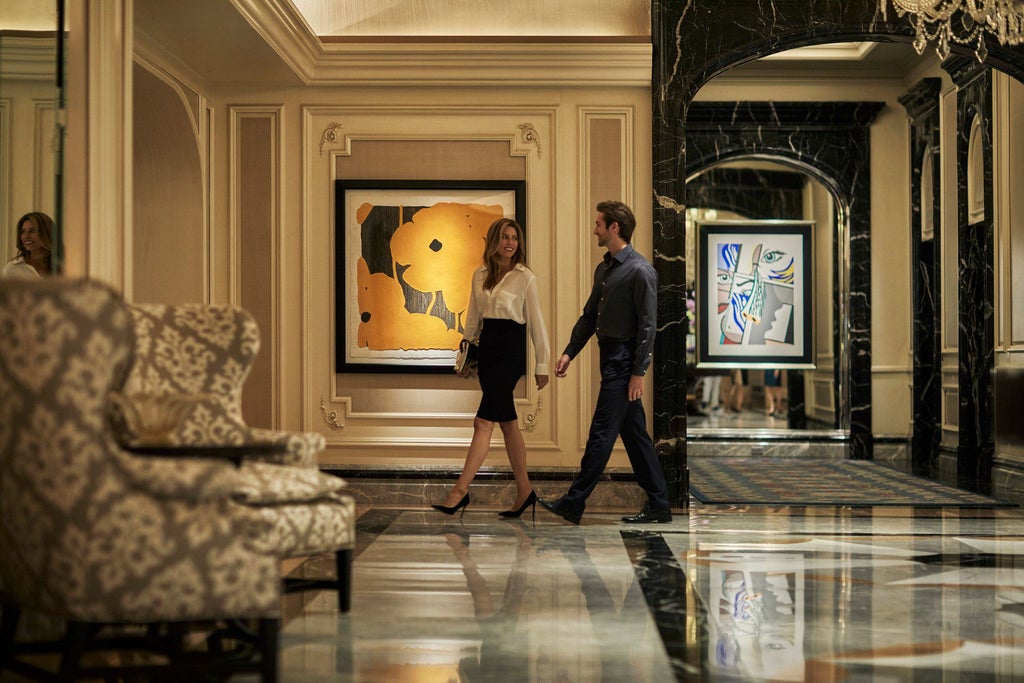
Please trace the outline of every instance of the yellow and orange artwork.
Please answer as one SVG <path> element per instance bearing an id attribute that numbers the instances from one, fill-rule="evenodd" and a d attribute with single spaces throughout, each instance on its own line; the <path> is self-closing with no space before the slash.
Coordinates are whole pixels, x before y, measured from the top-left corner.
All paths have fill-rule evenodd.
<path id="1" fill-rule="evenodd" d="M 399 227 L 391 238 L 391 252 L 396 266 L 408 266 L 403 275 L 404 281 L 414 289 L 424 293 L 442 292 L 447 308 L 458 316 L 466 310 L 471 292 L 471 277 L 474 270 L 481 265 L 487 230 L 492 222 L 504 216 L 502 206 L 443 202 L 418 211 L 411 220 Z"/>
<path id="2" fill-rule="evenodd" d="M 472 287 L 472 273 L 481 265 L 487 230 L 493 221 L 504 216 L 503 206 L 452 202 L 441 202 L 416 210 L 412 217 L 397 227 L 385 245 L 391 256 L 390 273 L 372 272 L 362 256 L 358 262 L 359 313 L 358 346 L 377 351 L 402 350 L 455 350 L 458 346 Z M 369 202 L 358 207 L 355 220 L 362 226 L 376 207 Z M 399 216 L 406 207 L 399 207 Z"/>
<path id="3" fill-rule="evenodd" d="M 410 313 L 405 307 L 405 296 L 401 285 L 397 280 L 382 273 L 370 274 L 367 262 L 359 257 L 357 279 L 360 319 L 357 341 L 358 346 L 375 350 L 397 350 L 456 349 L 462 336 L 457 330 L 450 329 L 442 319 L 424 313 Z"/>

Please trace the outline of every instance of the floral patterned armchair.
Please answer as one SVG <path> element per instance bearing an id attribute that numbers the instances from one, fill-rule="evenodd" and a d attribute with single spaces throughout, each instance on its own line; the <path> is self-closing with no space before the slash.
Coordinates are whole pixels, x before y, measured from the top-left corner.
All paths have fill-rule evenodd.
<path id="1" fill-rule="evenodd" d="M 318 482 L 324 480 L 344 484 L 343 480 L 319 472 L 317 456 L 324 448 L 324 437 L 319 434 L 251 428 L 243 420 L 241 404 L 242 389 L 260 347 L 260 331 L 253 317 L 245 309 L 224 305 L 186 304 L 173 305 L 129 303 L 135 334 L 135 362 L 124 385 L 124 394 L 204 394 L 207 398 L 188 410 L 169 441 L 184 445 L 212 445 L 272 442 L 286 445 L 288 451 L 282 455 L 258 456 L 267 461 L 305 472 L 290 474 Z M 335 552 L 337 580 L 285 579 L 286 592 L 324 588 L 337 589 L 339 609 L 346 613 L 350 607 L 352 553 L 355 541 L 353 497 L 336 492 L 329 500 L 291 508 L 265 507 L 257 496 L 252 500 L 259 514 L 272 524 L 273 533 L 267 537 L 266 549 L 284 558 Z M 278 476 L 279 470 L 247 464 L 242 469 L 258 472 L 263 476 Z M 263 488 L 272 487 L 273 481 L 264 481 Z"/>
<path id="2" fill-rule="evenodd" d="M 318 455 L 324 448 L 324 439 L 320 434 L 269 430 L 249 427 L 243 420 L 241 402 L 243 384 L 251 369 L 260 347 L 260 331 L 254 318 L 245 310 L 225 305 L 186 304 L 176 305 L 147 304 L 128 304 L 135 328 L 135 363 L 125 385 L 125 393 L 155 393 L 206 394 L 207 398 L 189 411 L 171 438 L 171 442 L 184 445 L 237 444 L 255 441 L 286 443 L 287 455 L 267 457 L 274 462 L 316 468 Z"/>
<path id="3" fill-rule="evenodd" d="M 303 483 L 295 480 L 268 493 L 262 478 L 226 462 L 137 457 L 119 448 L 109 423 L 109 392 L 120 388 L 132 360 L 132 324 L 127 309 L 116 293 L 98 282 L 56 280 L 0 282 L 0 605 L 0 667 L 37 677 L 46 673 L 21 655 L 29 645 L 51 647 L 60 656 L 59 680 L 153 674 L 151 666 L 121 667 L 117 672 L 81 665 L 83 651 L 96 646 L 106 624 L 187 624 L 210 620 L 259 619 L 259 657 L 238 669 L 260 671 L 264 681 L 276 681 L 281 595 L 280 558 L 266 547 L 276 524 L 258 508 L 243 503 L 247 498 L 287 500 L 296 496 Z M 50 643 L 15 643 L 16 628 L 23 612 L 45 613 L 67 622 L 66 638 Z M 195 669 L 171 656 L 180 676 L 196 675 Z M 209 661 L 202 670 L 216 670 Z"/>

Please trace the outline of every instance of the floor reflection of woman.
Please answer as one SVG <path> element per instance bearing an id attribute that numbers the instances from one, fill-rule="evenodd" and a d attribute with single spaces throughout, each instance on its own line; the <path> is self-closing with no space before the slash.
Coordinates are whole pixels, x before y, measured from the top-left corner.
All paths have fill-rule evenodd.
<path id="1" fill-rule="evenodd" d="M 17 256 L 8 262 L 0 272 L 0 277 L 10 278 L 33 279 L 53 274 L 54 270 L 52 253 L 53 245 L 53 221 L 47 214 L 39 212 L 31 212 L 21 217 L 16 224 Z"/>
<path id="2" fill-rule="evenodd" d="M 474 422 L 474 431 L 461 474 L 443 503 L 431 505 L 435 510 L 450 514 L 466 508 L 470 502 L 469 487 L 487 455 L 495 423 L 500 426 L 517 489 L 517 496 L 512 509 L 499 513 L 506 517 L 519 517 L 527 507 L 537 504 L 526 466 L 526 448 L 514 404 L 514 390 L 526 367 L 526 334 L 528 328 L 535 350 L 535 380 L 538 391 L 547 385 L 550 347 L 540 306 L 536 276 L 526 266 L 523 230 L 516 221 L 502 217 L 492 224 L 487 233 L 483 266 L 473 274 L 472 292 L 464 324 L 464 339 L 479 343 L 479 379 L 483 394 Z"/>
<path id="3" fill-rule="evenodd" d="M 460 681 L 494 680 L 523 681 L 529 680 L 530 663 L 527 638 L 523 637 L 520 648 L 515 633 L 528 583 L 528 562 L 533 553 L 532 539 L 523 524 L 514 527 L 517 540 L 515 556 L 500 604 L 495 605 L 489 588 L 469 550 L 469 535 L 446 532 L 445 537 L 461 567 L 473 602 L 474 612 L 481 631 L 481 641 L 479 657 L 462 658 L 459 663 Z"/>

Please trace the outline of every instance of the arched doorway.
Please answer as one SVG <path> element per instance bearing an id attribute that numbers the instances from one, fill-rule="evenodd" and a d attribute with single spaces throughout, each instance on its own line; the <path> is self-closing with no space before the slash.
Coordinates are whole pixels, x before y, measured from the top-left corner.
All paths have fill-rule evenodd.
<path id="1" fill-rule="evenodd" d="M 685 278 L 685 206 L 683 187 L 693 151 L 680 143 L 697 91 L 714 76 L 742 63 L 792 48 L 842 41 L 912 42 L 911 24 L 890 10 L 886 16 L 876 0 L 831 4 L 775 3 L 768 9 L 756 2 L 716 3 L 691 3 L 679 0 L 654 3 L 653 34 L 655 61 L 652 87 L 654 124 L 653 142 L 655 249 L 663 293 L 658 309 L 666 320 L 685 319 L 685 304 L 672 289 Z M 683 369 L 671 360 L 673 351 L 683 343 L 683 326 L 663 325 L 656 350 L 655 432 L 665 440 L 685 436 L 685 397 Z M 850 274 L 850 324 L 853 331 L 849 354 L 871 367 L 870 321 L 871 317 L 870 272 L 855 267 Z M 992 39 L 985 64 L 1019 78 L 1024 72 L 1024 50 L 1000 46 Z M 872 458 L 871 409 L 865 414 L 852 413 L 850 457 Z M 852 371 L 850 381 L 850 405 L 871 405 L 871 375 Z M 869 264 L 871 257 L 869 240 L 851 240 L 850 263 Z M 685 447 L 673 442 L 675 460 L 668 469 L 674 470 L 679 481 L 685 479 Z M 850 218 L 855 220 L 859 207 L 852 203 Z"/>

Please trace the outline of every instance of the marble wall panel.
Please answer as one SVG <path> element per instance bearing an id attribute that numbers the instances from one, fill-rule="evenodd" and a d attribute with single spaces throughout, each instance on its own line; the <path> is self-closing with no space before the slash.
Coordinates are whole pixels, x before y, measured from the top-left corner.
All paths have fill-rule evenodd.
<path id="1" fill-rule="evenodd" d="M 959 300 L 959 412 L 958 476 L 983 485 L 990 483 L 995 447 L 993 437 L 994 419 L 992 373 L 994 366 L 995 333 L 994 298 L 994 242 L 992 157 L 992 82 L 990 69 L 970 57 L 952 56 L 942 64 L 957 86 L 957 166 L 959 246 L 958 262 Z M 969 210 L 968 181 L 970 160 L 981 154 L 981 178 L 976 178 L 983 188 L 983 210 L 979 216 Z M 981 125 L 981 134 L 972 147 L 971 132 L 976 119 Z"/>
<path id="2" fill-rule="evenodd" d="M 912 456 L 915 466 L 930 468 L 935 467 L 941 436 L 941 288 L 940 283 L 942 230 L 922 235 L 922 226 L 930 221 L 931 226 L 941 225 L 941 176 L 939 146 L 941 78 L 927 78 L 921 80 L 899 98 L 910 118 L 911 148 L 911 228 L 913 271 L 914 348 L 913 365 L 913 421 Z M 930 203 L 924 200 L 927 195 L 933 199 Z M 932 172 L 926 174 L 926 163 Z"/>

